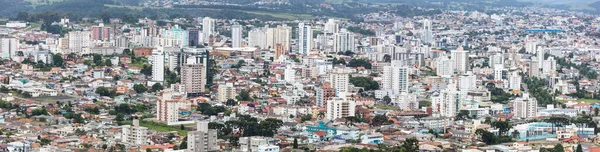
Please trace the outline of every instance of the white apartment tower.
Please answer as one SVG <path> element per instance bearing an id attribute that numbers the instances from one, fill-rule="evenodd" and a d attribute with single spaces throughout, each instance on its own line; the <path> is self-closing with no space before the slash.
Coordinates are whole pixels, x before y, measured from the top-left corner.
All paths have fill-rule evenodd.
<path id="1" fill-rule="evenodd" d="M 422 37 L 421 38 L 424 43 L 428 44 L 432 44 L 433 42 L 432 24 L 432 22 L 430 20 L 426 19 L 424 20 L 423 21 Z"/>
<path id="2" fill-rule="evenodd" d="M 494 64 L 494 80 L 502 80 L 503 78 L 502 79 L 504 68 L 504 66 L 500 64 L 496 64 L 495 66 Z"/>
<path id="3" fill-rule="evenodd" d="M 339 30 L 339 26 L 336 20 L 334 19 L 327 19 L 329 20 L 325 23 L 324 28 L 324 33 L 337 33 Z"/>
<path id="4" fill-rule="evenodd" d="M 459 79 L 459 90 L 462 91 L 467 91 L 472 90 L 477 88 L 477 83 L 476 85 L 477 78 L 476 76 L 469 72 L 468 73 L 460 76 Z"/>
<path id="5" fill-rule="evenodd" d="M 285 69 L 284 72 L 284 80 L 288 83 L 294 83 L 296 78 L 296 69 L 292 66 L 291 65 Z"/>
<path id="6" fill-rule="evenodd" d="M 233 48 L 237 48 L 241 47 L 242 43 L 242 35 L 243 29 L 241 25 L 234 25 L 231 27 L 232 31 L 232 46 Z"/>
<path id="7" fill-rule="evenodd" d="M 393 94 L 398 94 L 402 92 L 408 92 L 409 78 L 409 68 L 405 66 L 402 66 L 402 64 L 400 60 L 393 60 L 391 64 L 391 66 L 385 66 L 383 69 L 383 78 L 382 82 L 384 91 L 385 90 L 392 90 Z"/>
<path id="8" fill-rule="evenodd" d="M 217 133 L 218 131 L 213 129 L 209 129 L 208 126 L 209 122 L 197 122 L 197 130 L 188 132 L 188 136 L 187 143 L 188 147 L 186 151 L 187 152 L 202 152 L 217 151 L 220 149 L 217 145 Z"/>
<path id="9" fill-rule="evenodd" d="M 299 23 L 298 26 L 298 53 L 307 56 L 312 49 L 313 33 L 312 28 L 311 26 L 304 23 Z"/>
<path id="10" fill-rule="evenodd" d="M 515 118 L 529 118 L 537 116 L 537 101 L 535 98 L 531 98 L 529 97 L 529 93 L 523 93 L 522 97 L 517 97 L 513 103 L 513 113 Z"/>
<path id="11" fill-rule="evenodd" d="M 355 50 L 355 38 L 353 33 L 349 32 L 345 29 L 342 29 L 341 32 L 337 33 L 334 34 L 334 43 L 333 48 L 335 52 L 344 52 L 349 51 L 354 52 Z"/>
<path id="12" fill-rule="evenodd" d="M 442 117 L 451 117 L 455 116 L 458 111 L 459 99 L 458 92 L 452 83 L 442 91 L 440 93 L 438 96 L 431 97 L 432 101 L 432 105 L 433 113 L 438 115 Z"/>
<path id="13" fill-rule="evenodd" d="M 339 118 L 343 118 L 353 116 L 355 116 L 355 109 L 356 105 L 355 101 L 344 98 L 333 98 L 335 99 L 328 100 L 327 103 L 327 108 L 326 119 L 330 120 L 334 120 Z"/>
<path id="14" fill-rule="evenodd" d="M 491 68 L 492 68 L 496 67 L 494 66 L 499 64 L 501 65 L 504 65 L 504 55 L 500 53 L 496 54 L 495 54 L 490 57 L 489 56 L 489 61 L 488 63 Z"/>
<path id="15" fill-rule="evenodd" d="M 132 125 L 125 125 L 121 126 L 122 130 L 121 137 L 121 141 L 124 143 L 131 145 L 146 145 L 147 135 L 147 127 L 141 127 L 139 124 L 139 120 L 135 118 L 132 122 Z"/>
<path id="16" fill-rule="evenodd" d="M 418 105 L 417 97 L 416 94 L 404 92 L 398 94 L 395 101 L 396 101 L 395 103 L 400 109 L 404 111 L 408 111 L 417 110 L 419 106 Z"/>
<path id="17" fill-rule="evenodd" d="M 455 70 L 455 61 L 448 58 L 446 56 L 442 56 L 436 59 L 436 71 L 437 75 L 445 77 L 449 77 L 453 75 Z"/>
<path id="18" fill-rule="evenodd" d="M 555 57 L 550 56 L 549 58 L 543 61 L 542 67 L 543 73 L 547 74 L 551 72 L 555 72 L 557 68 L 556 65 L 557 64 L 555 59 L 553 58 Z"/>
<path id="19" fill-rule="evenodd" d="M 348 90 L 349 77 L 349 73 L 345 72 L 344 69 L 332 69 L 332 70 L 329 74 L 329 82 L 330 82 L 332 87 L 335 91 L 335 95 L 338 97 L 345 97 L 346 93 L 350 90 Z"/>
<path id="20" fill-rule="evenodd" d="M 508 79 L 509 79 L 509 89 L 516 90 L 520 90 L 521 88 L 521 81 L 522 83 L 521 76 L 516 72 L 512 72 Z"/>
<path id="21" fill-rule="evenodd" d="M 77 54 L 83 53 L 85 48 L 89 48 L 91 44 L 91 32 L 87 31 L 77 31 L 73 32 L 69 32 L 68 34 L 69 48 L 70 52 L 62 52 L 66 54 L 71 53 L 79 53 Z"/>
<path id="22" fill-rule="evenodd" d="M 228 100 L 229 99 L 235 99 L 235 96 L 237 96 L 236 90 L 233 84 L 234 83 L 225 83 L 227 84 L 222 84 L 218 86 L 218 92 L 217 99 L 222 102 L 224 102 Z"/>
<path id="23" fill-rule="evenodd" d="M 274 48 L 279 44 L 283 46 L 286 52 L 290 49 L 290 42 L 292 35 L 292 28 L 284 24 L 285 25 L 279 25 L 275 28 L 268 28 L 267 31 L 267 48 Z"/>
<path id="24" fill-rule="evenodd" d="M 164 81 L 165 55 L 164 51 L 162 47 L 158 47 L 157 49 L 153 50 L 152 55 L 152 78 L 151 80 L 155 82 L 160 83 L 162 84 Z"/>
<path id="25" fill-rule="evenodd" d="M 460 72 L 461 73 L 465 73 L 469 68 L 469 63 L 468 56 L 469 52 L 468 51 L 464 51 L 462 46 L 460 46 L 455 50 L 451 51 L 451 59 L 454 60 L 456 70 Z"/>
<path id="26" fill-rule="evenodd" d="M 216 34 L 215 29 L 215 20 L 209 17 L 204 17 L 202 21 L 202 37 L 204 42 L 208 42 L 211 35 L 212 35 Z"/>
<path id="27" fill-rule="evenodd" d="M 0 57 L 4 59 L 9 59 L 13 56 L 15 56 L 18 48 L 19 47 L 19 43 L 18 39 L 11 37 L 0 37 Z"/>
<path id="28" fill-rule="evenodd" d="M 263 49 L 268 49 L 267 40 L 267 29 L 257 28 L 256 29 L 252 29 L 252 30 L 248 32 L 248 46 L 251 47 L 255 47 L 257 46 Z"/>

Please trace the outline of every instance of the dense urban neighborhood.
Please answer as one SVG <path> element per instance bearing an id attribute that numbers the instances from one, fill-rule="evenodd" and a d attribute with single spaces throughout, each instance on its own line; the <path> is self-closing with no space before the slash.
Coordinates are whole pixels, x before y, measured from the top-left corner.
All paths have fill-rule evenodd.
<path id="1" fill-rule="evenodd" d="M 216 0 L 148 0 L 139 3 L 124 0 L 102 6 L 137 10 L 155 9 L 149 15 L 106 12 L 96 16 L 59 12 L 32 12 L 24 11 L 0 21 L 0 151 L 15 152 L 125 152 L 196 152 L 229 151 L 258 152 L 479 152 L 600 152 L 600 83 L 598 75 L 600 64 L 600 16 L 591 12 L 573 11 L 559 8 L 501 5 L 480 10 L 463 10 L 404 5 L 360 3 L 356 2 L 336 3 L 330 1 L 297 7 L 319 14 L 310 14 L 293 8 L 297 1 L 279 0 L 240 0 L 235 3 Z M 167 12 L 179 9 L 191 11 L 201 8 L 223 11 L 225 18 L 217 15 L 196 16 Z M 52 0 L 28 0 L 37 2 L 40 8 L 52 6 Z M 152 16 L 158 8 L 164 9 L 168 17 Z M 230 16 L 237 10 L 242 17 Z M 447 5 L 468 5 L 461 3 L 443 3 Z"/>

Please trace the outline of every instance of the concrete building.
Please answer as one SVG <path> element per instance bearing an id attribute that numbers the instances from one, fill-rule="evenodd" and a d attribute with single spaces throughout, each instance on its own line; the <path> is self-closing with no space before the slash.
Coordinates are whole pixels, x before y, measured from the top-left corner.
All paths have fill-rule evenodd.
<path id="1" fill-rule="evenodd" d="M 352 32 L 348 32 L 346 29 L 342 29 L 339 33 L 335 33 L 334 36 L 334 41 L 333 48 L 334 52 L 344 52 L 349 51 L 354 52 L 355 50 L 355 38 L 353 33 Z"/>
<path id="2" fill-rule="evenodd" d="M 157 49 L 153 50 L 152 55 L 152 79 L 150 79 L 156 83 L 161 83 L 161 85 L 164 81 L 165 56 L 164 51 L 162 47 L 158 47 Z"/>
<path id="3" fill-rule="evenodd" d="M 179 25 L 176 25 L 170 29 L 166 30 L 163 30 L 162 33 L 163 38 L 177 40 L 181 46 L 179 47 L 188 46 L 189 44 L 189 37 L 188 39 L 189 34 L 188 31 L 185 30 L 180 28 Z"/>
<path id="4" fill-rule="evenodd" d="M 468 74 L 461 75 L 459 78 L 459 90 L 462 91 L 466 91 L 473 90 L 477 88 L 477 76 L 472 74 L 473 73 L 466 73 Z"/>
<path id="5" fill-rule="evenodd" d="M 460 46 L 455 50 L 451 51 L 451 59 L 454 60 L 456 70 L 461 73 L 465 73 L 469 68 L 469 62 L 468 58 L 469 52 L 463 50 L 462 46 Z"/>
<path id="6" fill-rule="evenodd" d="M 68 50 L 70 51 L 63 51 L 63 54 L 66 54 L 75 53 L 79 54 L 85 51 L 83 50 L 91 47 L 91 32 L 87 31 L 76 31 L 72 32 L 69 32 L 67 38 L 68 36 Z"/>
<path id="7" fill-rule="evenodd" d="M 253 136 L 251 137 L 240 137 L 239 140 L 240 150 L 243 152 L 255 152 L 259 151 L 259 147 L 269 145 L 269 140 L 271 139 L 267 137 L 257 136 Z"/>
<path id="8" fill-rule="evenodd" d="M 338 97 L 327 101 L 327 108 L 326 119 L 331 120 L 348 117 L 351 116 L 355 116 L 355 111 L 356 105 L 355 101 L 352 100 L 347 98 L 340 98 Z"/>
<path id="9" fill-rule="evenodd" d="M 228 84 L 223 84 L 219 85 L 218 89 L 218 93 L 217 98 L 219 101 L 224 102 L 228 100 L 229 99 L 235 99 L 235 96 L 237 96 L 237 93 L 235 88 L 233 85 L 233 83 L 226 83 Z"/>
<path id="10" fill-rule="evenodd" d="M 418 103 L 417 99 L 417 95 L 415 94 L 405 92 L 401 92 L 403 93 L 398 94 L 395 99 L 395 103 L 401 110 L 406 111 L 410 111 L 417 110 L 419 106 Z"/>
<path id="11" fill-rule="evenodd" d="M 324 28 L 324 33 L 338 33 L 339 29 L 339 26 L 336 20 L 331 18 L 325 23 Z"/>
<path id="12" fill-rule="evenodd" d="M 187 109 L 191 108 L 191 102 L 190 102 L 186 100 L 184 95 L 176 93 L 177 92 L 164 92 L 161 97 L 157 102 L 156 106 L 157 116 L 157 120 L 162 121 L 167 123 L 178 122 L 179 120 L 179 109 Z"/>
<path id="13" fill-rule="evenodd" d="M 201 43 L 200 40 L 200 36 L 199 29 L 195 27 L 191 28 L 189 28 L 187 29 L 188 33 L 188 42 L 189 46 L 197 46 Z"/>
<path id="14" fill-rule="evenodd" d="M 212 129 L 208 129 L 208 122 L 197 122 L 197 130 L 188 132 L 188 137 L 187 142 L 188 148 L 185 152 L 206 152 L 219 151 L 219 146 L 217 146 L 217 132 L 219 131 Z"/>
<path id="15" fill-rule="evenodd" d="M 522 97 L 519 97 L 514 100 L 513 105 L 513 109 L 512 113 L 514 114 L 514 118 L 531 118 L 537 116 L 537 101 L 535 98 L 531 98 L 529 97 L 529 93 L 523 93 Z"/>
<path id="16" fill-rule="evenodd" d="M 442 91 L 441 91 L 439 95 L 431 97 L 432 103 L 432 109 L 434 114 L 438 116 L 447 117 L 451 117 L 455 116 L 458 111 L 458 109 L 457 105 L 459 105 L 459 96 L 454 84 L 450 84 Z"/>
<path id="17" fill-rule="evenodd" d="M 508 80 L 509 78 L 509 89 L 516 90 L 520 90 L 521 88 L 521 82 L 522 84 L 521 76 L 516 72 L 512 72 L 509 77 Z"/>
<path id="18" fill-rule="evenodd" d="M 198 93 L 205 92 L 205 86 L 207 82 L 207 75 L 205 70 L 205 66 L 202 64 L 184 64 L 181 69 L 181 82 L 184 86 L 185 89 L 184 89 L 186 93 Z"/>
<path id="19" fill-rule="evenodd" d="M 101 23 L 99 26 L 95 26 L 91 27 L 91 40 L 97 41 L 96 40 L 104 41 L 108 41 L 112 38 L 113 32 L 112 28 L 110 27 L 103 27 L 105 26 Z"/>
<path id="20" fill-rule="evenodd" d="M 345 97 L 346 93 L 350 90 L 348 90 L 349 77 L 349 73 L 345 72 L 344 69 L 332 69 L 330 73 L 329 74 L 329 82 L 330 82 L 332 87 L 335 91 L 335 95 L 338 97 Z"/>
<path id="21" fill-rule="evenodd" d="M 208 42 L 210 38 L 211 35 L 215 35 L 216 34 L 215 27 L 215 20 L 209 17 L 204 17 L 202 21 L 202 38 L 203 42 Z"/>
<path id="22" fill-rule="evenodd" d="M 434 40 L 433 38 L 432 27 L 432 22 L 430 20 L 426 19 L 424 20 L 423 21 L 423 26 L 421 40 L 422 38 L 423 43 L 428 44 L 432 44 Z"/>
<path id="23" fill-rule="evenodd" d="M 282 45 L 284 49 L 284 53 L 290 50 L 291 44 L 292 32 L 292 28 L 284 24 L 285 25 L 279 25 L 275 28 L 268 28 L 266 34 L 267 32 L 267 47 L 265 48 L 274 48 L 278 44 Z"/>
<path id="24" fill-rule="evenodd" d="M 234 25 L 231 27 L 232 41 L 232 47 L 237 48 L 241 47 L 242 45 L 242 35 L 243 29 L 241 25 Z"/>
<path id="25" fill-rule="evenodd" d="M 298 26 L 298 45 L 297 43 L 298 49 L 298 53 L 305 56 L 309 54 L 313 47 L 313 31 L 311 26 L 304 23 L 299 23 Z"/>
<path id="26" fill-rule="evenodd" d="M 4 59 L 10 59 L 11 57 L 16 55 L 17 50 L 19 47 L 19 40 L 15 38 L 11 37 L 0 37 L 0 57 Z"/>
<path id="27" fill-rule="evenodd" d="M 288 66 L 284 71 L 284 80 L 288 83 L 293 84 L 295 82 L 296 78 L 296 71 L 297 71 L 292 65 L 288 65 Z"/>
<path id="28" fill-rule="evenodd" d="M 267 40 L 267 30 L 263 28 L 257 28 L 250 30 L 248 33 L 248 46 L 251 47 L 259 47 L 263 49 L 268 49 Z"/>
<path id="29" fill-rule="evenodd" d="M 383 81 L 382 79 L 383 90 L 392 90 L 393 94 L 398 94 L 402 92 L 408 92 L 409 78 L 409 68 L 405 66 L 402 66 L 400 60 L 393 60 L 391 66 L 385 66 L 383 69 Z"/>
<path id="30" fill-rule="evenodd" d="M 124 143 L 131 145 L 146 145 L 147 136 L 147 132 L 148 128 L 146 127 L 141 127 L 139 124 L 139 120 L 135 118 L 132 122 L 132 125 L 125 125 L 121 126 L 122 130 L 121 137 L 121 141 Z"/>
<path id="31" fill-rule="evenodd" d="M 455 61 L 453 60 L 451 60 L 445 56 L 442 56 L 436 59 L 436 71 L 437 75 L 445 77 L 449 77 L 453 75 L 455 70 Z"/>

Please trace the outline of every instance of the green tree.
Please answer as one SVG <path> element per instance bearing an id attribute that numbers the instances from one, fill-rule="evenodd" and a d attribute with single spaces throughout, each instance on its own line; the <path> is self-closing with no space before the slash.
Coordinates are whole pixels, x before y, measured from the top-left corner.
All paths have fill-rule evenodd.
<path id="1" fill-rule="evenodd" d="M 391 98 L 387 95 L 383 97 L 384 104 L 385 103 L 389 105 L 391 102 Z"/>
<path id="2" fill-rule="evenodd" d="M 374 117 L 371 121 L 371 126 L 379 126 L 384 124 L 388 122 L 389 121 L 387 116 L 383 115 L 378 115 Z"/>
<path id="3" fill-rule="evenodd" d="M 553 152 L 565 152 L 564 147 L 563 148 L 562 144 L 558 144 L 554 146 L 556 147 L 553 148 Z"/>
<path id="4" fill-rule="evenodd" d="M 297 149 L 298 147 L 298 142 L 296 138 L 294 138 L 293 143 L 294 144 L 292 144 L 294 149 Z"/>
<path id="5" fill-rule="evenodd" d="M 187 149 L 187 138 L 189 137 L 185 136 L 179 147 L 179 149 Z"/>
<path id="6" fill-rule="evenodd" d="M 156 92 L 164 89 L 162 85 L 160 83 L 156 83 L 152 85 L 152 92 Z"/>
<path id="7" fill-rule="evenodd" d="M 57 67 L 62 67 L 64 65 L 64 61 L 62 57 L 62 54 L 58 53 L 59 54 L 54 54 L 52 57 L 52 61 L 54 66 Z"/>
<path id="8" fill-rule="evenodd" d="M 248 91 L 247 90 L 243 90 L 238 94 L 240 95 L 236 96 L 237 101 L 252 101 L 252 98 L 250 96 Z"/>
<path id="9" fill-rule="evenodd" d="M 152 152 L 153 151 L 149 148 L 145 148 L 147 149 L 144 151 L 148 152 Z"/>
<path id="10" fill-rule="evenodd" d="M 583 150 L 581 144 L 578 144 L 576 149 L 575 152 L 583 152 Z"/>
<path id="11" fill-rule="evenodd" d="M 104 63 L 104 65 L 108 66 L 112 66 L 113 65 L 110 59 L 106 59 Z"/>
<path id="12" fill-rule="evenodd" d="M 135 84 L 134 87 L 134 91 L 135 89 L 136 93 L 143 93 L 147 91 L 147 89 L 145 85 L 141 84 Z"/>
<path id="13" fill-rule="evenodd" d="M 372 79 L 365 77 L 351 77 L 349 81 L 351 83 L 355 86 L 364 88 L 366 90 L 378 90 L 379 88 L 380 87 L 378 82 Z"/>
<path id="14" fill-rule="evenodd" d="M 403 143 L 401 147 L 401 149 L 403 149 L 407 152 L 414 152 L 419 151 L 419 144 L 418 146 L 419 141 L 415 138 L 408 138 L 410 139 L 406 139 Z"/>
<path id="15" fill-rule="evenodd" d="M 597 107 L 595 108 L 594 109 L 594 115 L 597 116 L 598 116 L 599 112 L 599 108 Z"/>
<path id="16" fill-rule="evenodd" d="M 511 127 L 512 129 L 512 127 L 509 123 L 508 121 L 496 121 L 492 123 L 492 126 L 499 129 L 499 134 L 502 135 L 507 132 Z"/>
<path id="17" fill-rule="evenodd" d="M 229 106 L 235 106 L 237 104 L 235 100 L 231 99 L 229 99 L 226 101 L 226 105 Z"/>

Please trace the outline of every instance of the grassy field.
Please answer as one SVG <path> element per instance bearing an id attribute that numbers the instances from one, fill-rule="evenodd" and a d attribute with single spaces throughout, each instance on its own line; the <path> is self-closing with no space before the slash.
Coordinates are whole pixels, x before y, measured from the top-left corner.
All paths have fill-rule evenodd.
<path id="1" fill-rule="evenodd" d="M 26 0 L 24 1 L 30 2 L 34 5 L 47 5 L 57 2 L 61 2 L 65 0 Z"/>
<path id="2" fill-rule="evenodd" d="M 244 11 L 244 12 L 252 14 L 261 15 L 266 15 L 278 18 L 282 18 L 290 20 L 308 20 L 313 19 L 313 16 L 308 14 L 300 14 L 282 13 L 272 13 L 268 12 L 250 11 Z"/>
<path id="3" fill-rule="evenodd" d="M 169 126 L 165 124 L 161 123 L 146 121 L 140 121 L 140 126 L 146 127 L 150 130 L 154 130 L 160 132 L 170 132 L 175 131 L 181 136 L 187 136 L 187 130 L 182 130 L 181 131 L 180 126 Z M 125 125 L 131 125 L 132 123 L 132 121 L 123 121 L 122 124 Z"/>
<path id="4" fill-rule="evenodd" d="M 376 106 L 377 109 L 388 110 L 398 110 L 398 108 L 390 106 Z"/>
<path id="5" fill-rule="evenodd" d="M 594 99 L 577 99 L 579 100 L 575 100 L 575 102 L 579 102 L 590 103 L 595 103 L 600 102 L 600 100 Z M 558 102 L 564 103 L 567 101 L 563 100 L 558 100 Z"/>

